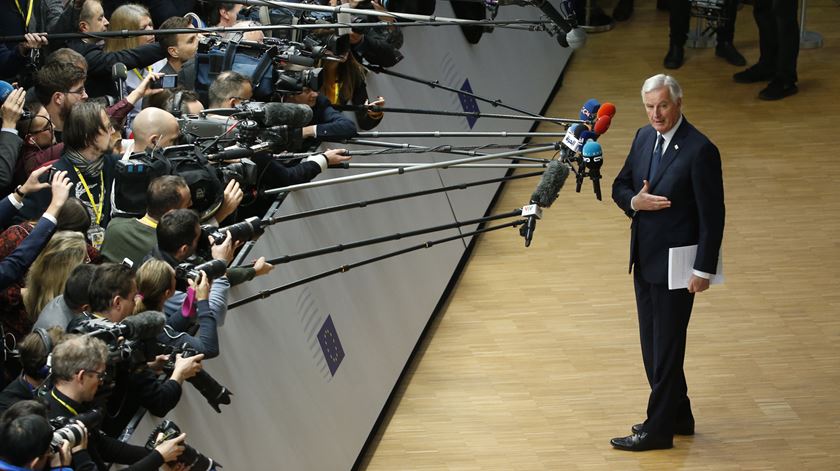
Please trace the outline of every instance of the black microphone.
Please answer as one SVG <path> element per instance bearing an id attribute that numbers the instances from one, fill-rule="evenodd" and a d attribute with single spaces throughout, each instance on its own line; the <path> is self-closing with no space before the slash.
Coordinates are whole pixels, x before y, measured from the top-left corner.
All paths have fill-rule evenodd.
<path id="1" fill-rule="evenodd" d="M 118 63 L 113 64 L 111 73 L 112 79 L 116 84 L 118 91 L 119 99 L 122 100 L 125 98 L 125 82 L 127 78 L 127 68 L 125 64 L 120 62 L 116 62 Z"/>
<path id="2" fill-rule="evenodd" d="M 525 239 L 525 246 L 529 248 L 536 226 L 536 220 L 541 218 L 542 214 L 542 208 L 551 206 L 558 196 L 561 189 L 565 181 L 569 174 L 569 167 L 557 160 L 552 160 L 548 165 L 537 186 L 531 196 L 531 203 L 522 208 L 522 216 L 527 217 L 527 223 L 520 228 L 520 233 Z"/>
<path id="3" fill-rule="evenodd" d="M 128 338 L 137 339 L 153 339 L 163 332 L 166 317 L 162 312 L 156 311 L 146 311 L 126 318 L 121 323 L 117 325 L 122 327 L 122 334 Z"/>
<path id="4" fill-rule="evenodd" d="M 269 103 L 250 102 L 245 104 L 243 109 L 236 115 L 246 118 L 254 119 L 262 126 L 266 127 L 281 126 L 285 125 L 291 128 L 301 128 L 308 125 L 313 117 L 312 108 L 307 105 L 288 103 L 269 102 Z"/>
<path id="5" fill-rule="evenodd" d="M 580 47 L 586 42 L 586 34 L 584 30 L 578 27 L 577 22 L 573 15 L 565 16 L 556 10 L 552 4 L 547 0 L 534 0 L 533 4 L 539 8 L 554 24 L 560 31 L 555 31 L 558 43 L 563 47 L 567 47 L 571 46 L 574 50 Z M 563 10 L 569 10 L 569 6 L 563 5 Z"/>

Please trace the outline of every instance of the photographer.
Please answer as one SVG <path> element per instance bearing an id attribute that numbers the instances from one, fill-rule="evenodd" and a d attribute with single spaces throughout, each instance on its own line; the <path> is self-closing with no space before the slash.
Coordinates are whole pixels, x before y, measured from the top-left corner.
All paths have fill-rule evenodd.
<path id="1" fill-rule="evenodd" d="M 112 221 L 105 233 L 105 240 L 102 247 L 102 255 L 107 261 L 117 263 L 127 258 L 132 261 L 134 267 L 139 267 L 143 259 L 156 244 L 157 240 L 155 232 L 161 217 L 170 210 L 188 208 L 191 204 L 191 197 L 189 188 L 186 182 L 182 177 L 171 175 L 165 175 L 152 180 L 146 191 L 147 212 L 141 219 L 129 218 L 117 218 Z"/>
<path id="2" fill-rule="evenodd" d="M 0 413 L 4 412 L 14 404 L 21 401 L 34 399 L 37 395 L 37 389 L 43 385 L 49 373 L 47 362 L 48 356 L 51 352 L 53 346 L 61 342 L 64 336 L 64 329 L 55 327 L 48 330 L 38 329 L 28 334 L 18 346 L 18 352 L 22 369 L 20 375 L 0 392 Z"/>
<path id="3" fill-rule="evenodd" d="M 175 347 L 181 347 L 185 345 L 203 355 L 207 360 L 219 355 L 218 325 L 216 317 L 210 307 L 209 300 L 212 282 L 205 273 L 201 272 L 201 276 L 196 280 L 188 279 L 189 287 L 194 290 L 196 306 L 196 318 L 191 319 L 192 324 L 196 322 L 198 330 L 192 335 L 185 332 L 178 332 L 167 325 L 164 331 L 158 338 L 162 343 Z M 152 259 L 145 262 L 137 272 L 138 289 L 143 293 L 143 297 L 137 304 L 135 312 L 150 310 L 163 311 L 165 301 L 175 294 L 176 277 L 174 269 L 163 260 Z"/>
<path id="4" fill-rule="evenodd" d="M 357 134 L 356 124 L 333 107 L 329 100 L 315 91 L 305 86 L 302 91 L 297 93 L 284 95 L 283 102 L 309 105 L 313 111 L 313 118 L 309 125 L 303 128 L 303 134 L 304 142 L 300 149 L 289 149 L 293 151 L 317 147 L 322 140 L 340 140 L 352 138 Z"/>
<path id="5" fill-rule="evenodd" d="M 67 466 L 71 460 L 69 446 L 65 441 L 58 453 L 52 453 L 50 447 L 53 437 L 53 431 L 47 419 L 38 415 L 30 414 L 0 423 L 0 471 L 42 470 L 47 463 L 52 470 L 73 470 Z"/>
<path id="6" fill-rule="evenodd" d="M 53 164 L 54 169 L 67 172 L 67 176 L 70 180 L 73 196 L 80 195 L 79 199 L 85 204 L 91 217 L 92 224 L 87 234 L 89 240 L 98 250 L 101 246 L 104 230 L 111 217 L 111 192 L 117 158 L 112 152 L 111 133 L 113 129 L 110 119 L 101 105 L 91 102 L 76 104 L 70 113 L 65 134 L 65 149 L 60 159 Z M 47 193 L 43 190 L 27 196 L 23 214 L 30 217 L 46 206 Z"/>
<path id="7" fill-rule="evenodd" d="M 188 358 L 180 363 L 176 362 L 176 368 L 171 378 L 161 381 L 157 379 L 157 374 L 146 368 L 131 370 L 131 366 L 116 365 L 112 391 L 108 391 L 106 408 L 107 412 L 102 430 L 107 434 L 116 436 L 129 421 L 138 407 L 143 406 L 156 416 L 163 416 L 177 404 L 181 397 L 183 381 L 195 375 L 200 369 L 201 356 Z M 102 318 L 116 324 L 133 314 L 138 294 L 136 282 L 130 268 L 123 265 L 105 263 L 98 267 L 94 275 L 95 282 L 89 286 L 90 311 L 75 319 L 68 325 L 68 331 L 80 331 L 85 319 Z"/>
<path id="8" fill-rule="evenodd" d="M 81 264 L 72 271 L 65 285 L 63 294 L 58 296 L 47 304 L 45 308 L 38 314 L 38 318 L 32 329 L 48 329 L 54 326 L 59 326 L 63 332 L 72 320 L 90 308 L 88 291 L 96 266 L 89 264 Z"/>
<path id="9" fill-rule="evenodd" d="M 371 15 L 356 17 L 354 21 L 372 22 L 381 21 L 391 23 L 391 26 L 384 27 L 368 28 L 364 30 L 352 29 L 350 35 L 351 50 L 357 61 L 361 63 L 363 59 L 370 63 L 384 67 L 392 67 L 403 59 L 403 55 L 399 52 L 404 40 L 402 32 L 396 24 L 396 19 L 390 16 L 375 16 L 375 11 L 387 11 L 379 0 L 351 1 L 349 2 L 342 0 L 342 4 L 349 4 L 352 8 L 373 10 Z M 332 0 L 329 2 L 334 5 L 339 2 Z"/>
<path id="10" fill-rule="evenodd" d="M 64 341 L 55 348 L 52 358 L 52 373 L 55 385 L 47 396 L 50 418 L 73 417 L 92 410 L 91 405 L 106 375 L 106 363 L 108 356 L 108 347 L 101 340 L 87 336 L 74 336 Z M 98 431 L 89 430 L 88 450 L 99 471 L 107 470 L 106 461 L 133 465 L 124 469 L 133 471 L 156 470 L 166 462 L 174 461 L 183 451 L 182 443 L 186 434 L 164 442 L 150 452 L 143 447 L 125 444 Z"/>

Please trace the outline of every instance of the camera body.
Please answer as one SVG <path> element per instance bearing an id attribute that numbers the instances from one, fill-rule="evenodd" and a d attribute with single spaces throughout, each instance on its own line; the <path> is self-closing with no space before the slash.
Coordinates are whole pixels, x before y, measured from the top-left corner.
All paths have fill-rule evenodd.
<path id="1" fill-rule="evenodd" d="M 79 414 L 72 418 L 66 417 L 57 417 L 49 420 L 50 424 L 53 429 L 53 437 L 50 446 L 52 452 L 57 453 L 60 449 L 63 440 L 68 440 L 71 449 L 80 444 L 84 436 L 84 428 L 86 428 L 89 434 L 98 429 L 102 422 L 104 417 L 103 413 L 98 408 L 93 410 Z"/>
<path id="2" fill-rule="evenodd" d="M 189 445 L 184 443 L 184 452 L 178 457 L 177 462 L 185 465 L 193 471 L 208 471 L 216 466 L 222 467 L 218 463 L 202 454 Z M 168 440 L 175 438 L 181 435 L 181 431 L 175 422 L 168 420 L 164 420 L 151 432 L 145 446 L 147 450 L 152 450 L 162 442 Z"/>

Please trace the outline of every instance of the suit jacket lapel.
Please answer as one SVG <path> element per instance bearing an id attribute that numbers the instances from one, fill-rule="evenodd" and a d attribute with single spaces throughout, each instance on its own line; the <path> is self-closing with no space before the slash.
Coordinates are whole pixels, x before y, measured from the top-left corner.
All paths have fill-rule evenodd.
<path id="1" fill-rule="evenodd" d="M 680 150 L 684 137 L 688 130 L 688 121 L 683 117 L 683 122 L 677 130 L 668 147 L 662 157 L 662 159 L 656 175 L 653 177 L 653 181 L 650 182 L 650 190 L 652 191 L 665 173 L 670 165 L 674 162 Z M 649 156 L 648 161 L 651 160 Z"/>

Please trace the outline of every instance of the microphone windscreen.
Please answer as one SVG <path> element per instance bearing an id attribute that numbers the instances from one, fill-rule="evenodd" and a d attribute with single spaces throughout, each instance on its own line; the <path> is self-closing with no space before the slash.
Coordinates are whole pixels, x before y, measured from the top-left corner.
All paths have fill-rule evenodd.
<path id="1" fill-rule="evenodd" d="M 582 145 L 585 145 L 585 143 L 591 140 L 592 141 L 597 140 L 598 136 L 595 132 L 587 130 L 586 130 L 581 133 L 580 137 L 580 141 L 582 141 Z"/>
<path id="2" fill-rule="evenodd" d="M 531 201 L 541 207 L 550 207 L 557 198 L 560 190 L 569 174 L 569 167 L 557 160 L 552 160 L 548 165 L 531 197 Z"/>
<path id="3" fill-rule="evenodd" d="M 581 124 L 574 124 L 571 129 L 573 130 L 573 136 L 578 139 L 580 139 L 583 132 L 587 131 L 587 127 Z"/>
<path id="4" fill-rule="evenodd" d="M 288 103 L 269 102 L 264 104 L 264 118 L 262 124 L 267 127 L 284 125 L 293 128 L 301 128 L 307 126 L 311 121 L 313 117 L 312 108 L 307 105 Z"/>
<path id="5" fill-rule="evenodd" d="M 0 104 L 2 104 L 14 89 L 12 85 L 5 81 L 0 80 Z"/>
<path id="6" fill-rule="evenodd" d="M 122 63 L 118 62 L 112 65 L 112 80 L 127 80 L 127 67 Z"/>
<path id="7" fill-rule="evenodd" d="M 584 46 L 587 39 L 587 35 L 584 29 L 579 27 L 575 27 L 570 31 L 566 34 L 566 41 L 573 50 L 578 49 Z"/>
<path id="8" fill-rule="evenodd" d="M 594 141 L 588 141 L 583 147 L 582 154 L 584 158 L 590 158 L 602 156 L 602 146 L 598 143 Z"/>
<path id="9" fill-rule="evenodd" d="M 580 111 L 579 116 L 580 119 L 586 121 L 591 121 L 595 119 L 597 115 L 598 109 L 600 108 L 600 104 L 597 99 L 591 98 L 585 102 Z"/>
<path id="10" fill-rule="evenodd" d="M 128 329 L 127 337 L 134 339 L 152 339 L 156 337 L 163 331 L 166 318 L 162 312 L 156 311 L 146 311 L 126 318 L 120 323 Z"/>
<path id="11" fill-rule="evenodd" d="M 608 116 L 611 118 L 615 116 L 616 110 L 614 103 L 606 102 L 602 104 L 597 113 L 597 117 Z"/>
<path id="12" fill-rule="evenodd" d="M 597 118 L 597 119 L 594 125 L 593 130 L 596 134 L 600 135 L 605 133 L 609 128 L 611 124 L 611 118 L 609 115 L 605 115 Z"/>

